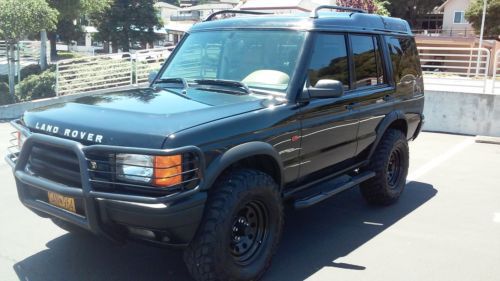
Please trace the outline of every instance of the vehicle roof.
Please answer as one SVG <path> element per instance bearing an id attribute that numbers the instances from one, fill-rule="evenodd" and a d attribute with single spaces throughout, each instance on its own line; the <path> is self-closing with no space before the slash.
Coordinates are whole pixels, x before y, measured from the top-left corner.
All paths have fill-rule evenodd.
<path id="1" fill-rule="evenodd" d="M 194 25 L 190 30 L 190 32 L 213 29 L 232 29 L 247 28 L 270 29 L 287 29 L 310 30 L 358 31 L 363 32 L 369 31 L 412 35 L 409 24 L 404 20 L 398 18 L 386 17 L 374 14 L 359 13 L 353 12 L 320 12 L 318 18 L 311 18 L 309 13 L 304 13 L 285 15 L 272 15 L 246 16 L 238 16 L 230 18 L 203 22 Z"/>

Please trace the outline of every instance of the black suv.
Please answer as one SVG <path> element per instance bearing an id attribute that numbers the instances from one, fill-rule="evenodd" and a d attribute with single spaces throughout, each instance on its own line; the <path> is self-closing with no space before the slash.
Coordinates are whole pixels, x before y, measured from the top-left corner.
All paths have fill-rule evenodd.
<path id="1" fill-rule="evenodd" d="M 417 137 L 423 122 L 424 95 L 421 69 L 415 42 L 407 21 L 367 14 L 360 10 L 320 5 L 311 15 L 278 16 L 274 15 L 240 16 L 228 19 L 214 20 L 218 13 L 192 28 L 152 80 L 150 87 L 79 98 L 74 101 L 29 111 L 21 119 L 11 122 L 17 129 L 17 143 L 6 159 L 13 166 L 20 200 L 28 208 L 69 231 L 85 230 L 117 241 L 138 240 L 155 244 L 185 247 L 185 262 L 195 280 L 256 280 L 263 276 L 277 248 L 284 224 L 283 208 L 285 204 L 298 208 L 308 207 L 349 188 L 359 186 L 362 194 L 369 203 L 386 205 L 396 201 L 404 189 L 409 163 L 408 141 Z M 331 8 L 347 12 L 318 12 Z M 233 14 L 250 12 L 228 11 Z"/>

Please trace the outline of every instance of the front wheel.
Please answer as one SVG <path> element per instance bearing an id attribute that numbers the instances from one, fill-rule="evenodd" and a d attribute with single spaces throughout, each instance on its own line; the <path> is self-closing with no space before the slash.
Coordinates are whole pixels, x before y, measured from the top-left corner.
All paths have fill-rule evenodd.
<path id="1" fill-rule="evenodd" d="M 259 280 L 270 265 L 272 257 L 276 250 L 283 226 L 283 208 L 278 186 L 270 176 L 260 171 L 246 170 L 236 170 L 230 173 L 216 183 L 209 197 L 202 222 L 194 239 L 184 253 L 185 262 L 190 273 L 198 281 L 254 280 Z"/>
<path id="2" fill-rule="evenodd" d="M 409 166 L 409 150 L 407 141 L 405 135 L 400 130 L 388 129 L 383 136 L 371 159 L 367 169 L 376 173 L 374 177 L 360 185 L 360 190 L 364 197 L 369 203 L 383 205 L 387 205 L 397 201 L 404 189 Z"/>

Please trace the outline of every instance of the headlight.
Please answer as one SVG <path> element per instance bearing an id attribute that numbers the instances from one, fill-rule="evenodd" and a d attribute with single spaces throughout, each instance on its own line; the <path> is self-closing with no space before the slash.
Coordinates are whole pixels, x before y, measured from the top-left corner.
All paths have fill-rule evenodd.
<path id="1" fill-rule="evenodd" d="M 182 159 L 181 155 L 167 156 L 157 156 L 133 154 L 116 154 L 116 170 L 117 178 L 123 181 L 129 181 L 149 184 L 160 187 L 166 187 L 178 184 L 182 182 Z"/>

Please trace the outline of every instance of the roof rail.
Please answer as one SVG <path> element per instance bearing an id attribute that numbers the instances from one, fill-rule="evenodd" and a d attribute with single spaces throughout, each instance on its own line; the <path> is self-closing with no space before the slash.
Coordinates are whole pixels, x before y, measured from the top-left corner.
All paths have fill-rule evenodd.
<path id="1" fill-rule="evenodd" d="M 349 11 L 361 13 L 367 13 L 367 11 L 361 9 L 355 8 L 346 7 L 329 5 L 319 5 L 321 6 L 317 6 L 311 13 L 310 17 L 313 18 L 318 18 L 319 16 L 318 14 L 319 10 L 326 9 L 332 9 L 344 11 Z"/>
<path id="2" fill-rule="evenodd" d="M 223 11 L 218 11 L 213 13 L 207 17 L 204 21 L 204 22 L 211 21 L 215 18 L 215 16 L 223 14 L 248 14 L 259 15 L 272 14 L 270 13 L 263 12 L 244 10 L 221 10 Z"/>

